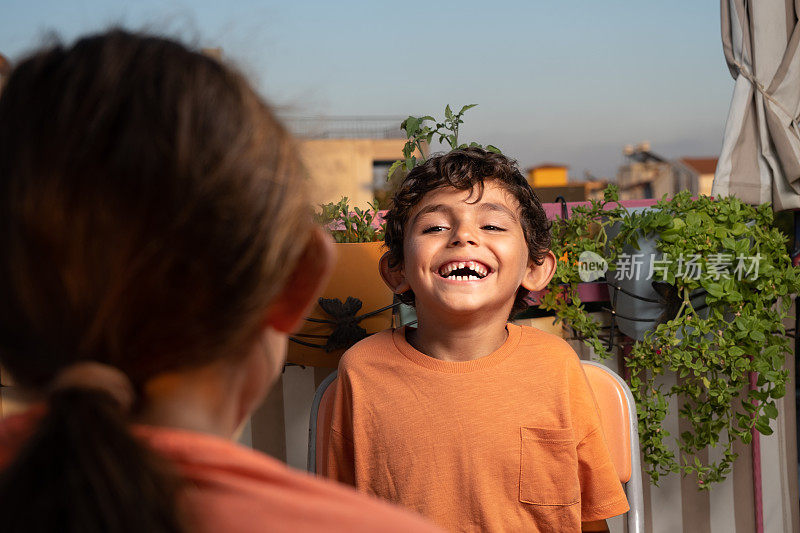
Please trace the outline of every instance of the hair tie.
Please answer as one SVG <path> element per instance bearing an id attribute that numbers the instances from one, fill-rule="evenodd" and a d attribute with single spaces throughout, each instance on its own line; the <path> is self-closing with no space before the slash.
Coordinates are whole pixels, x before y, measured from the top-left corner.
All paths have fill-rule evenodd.
<path id="1" fill-rule="evenodd" d="M 123 412 L 129 412 L 134 402 L 135 394 L 133 386 L 129 378 L 122 370 L 110 365 L 93 361 L 82 361 L 68 366 L 61 370 L 52 381 L 48 390 L 50 395 L 69 389 L 89 389 L 106 393 L 115 400 Z"/>

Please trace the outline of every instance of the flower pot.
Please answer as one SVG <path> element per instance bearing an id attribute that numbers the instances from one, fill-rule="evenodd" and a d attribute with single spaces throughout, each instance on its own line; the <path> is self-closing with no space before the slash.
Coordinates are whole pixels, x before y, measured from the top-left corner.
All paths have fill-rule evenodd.
<path id="1" fill-rule="evenodd" d="M 336 243 L 337 259 L 331 279 L 299 331 L 290 337 L 287 361 L 299 365 L 335 368 L 344 351 L 364 336 L 376 333 L 392 326 L 392 307 L 393 295 L 381 278 L 378 266 L 383 250 L 383 242 L 364 243 Z"/>
<path id="2" fill-rule="evenodd" d="M 642 341 L 646 332 L 655 330 L 658 325 L 672 319 L 680 302 L 680 297 L 674 293 L 674 289 L 666 283 L 661 283 L 657 273 L 651 274 L 654 263 L 663 260 L 663 255 L 657 248 L 658 237 L 654 235 L 644 236 L 640 234 L 638 240 L 639 250 L 629 245 L 624 246 L 622 252 L 630 258 L 635 257 L 639 260 L 630 259 L 627 268 L 621 268 L 622 262 L 618 257 L 616 270 L 610 270 L 605 274 L 609 287 L 609 295 L 617 326 L 622 333 L 638 341 Z M 705 306 L 705 290 L 697 290 L 691 294 L 692 307 L 699 310 L 699 316 L 707 317 L 708 310 Z M 621 230 L 621 222 L 617 222 L 608 228 L 607 233 L 609 239 L 614 238 Z M 631 211 L 643 211 L 651 208 L 632 208 Z"/>

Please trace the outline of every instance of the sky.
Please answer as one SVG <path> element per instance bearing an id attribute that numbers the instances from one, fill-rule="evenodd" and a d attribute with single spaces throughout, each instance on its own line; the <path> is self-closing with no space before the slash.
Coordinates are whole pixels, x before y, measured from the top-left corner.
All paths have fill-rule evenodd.
<path id="1" fill-rule="evenodd" d="M 263 96 L 286 116 L 442 116 L 445 105 L 479 104 L 466 114 L 460 139 L 497 145 L 524 168 L 545 162 L 569 164 L 571 180 L 583 179 L 586 172 L 598 177 L 613 177 L 622 162 L 623 145 L 649 141 L 653 151 L 670 158 L 719 155 L 733 84 L 721 47 L 719 3 L 708 0 L 594 0 L 458 1 L 402 2 L 334 0 L 285 2 L 240 0 L 223 5 L 220 1 L 139 0 L 135 2 L 88 0 L 0 0 L 0 52 L 13 61 L 55 36 L 65 41 L 115 25 L 165 34 L 200 47 L 221 47 L 224 55 L 248 75 Z"/>

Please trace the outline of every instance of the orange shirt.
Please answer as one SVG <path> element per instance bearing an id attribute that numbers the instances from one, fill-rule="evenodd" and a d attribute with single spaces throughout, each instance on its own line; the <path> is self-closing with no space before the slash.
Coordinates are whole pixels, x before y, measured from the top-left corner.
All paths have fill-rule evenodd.
<path id="1" fill-rule="evenodd" d="M 267 456 L 218 437 L 194 432 L 153 426 L 136 426 L 133 432 L 154 450 L 171 461 L 188 485 L 180 500 L 189 520 L 188 531 L 213 532 L 325 532 L 338 533 L 388 531 L 396 533 L 441 531 L 419 517 L 331 482 L 296 471 Z M 38 409 L 0 421 L 0 469 L 10 462 L 29 435 L 42 410 Z"/>
<path id="2" fill-rule="evenodd" d="M 536 329 L 508 324 L 508 338 L 496 352 L 473 361 L 455 362 L 438 360 L 422 354 L 406 342 L 404 329 L 382 332 L 357 343 L 341 359 L 332 423 L 328 475 L 365 491 L 417 511 L 452 531 L 489 532 L 512 531 L 580 531 L 581 521 L 602 520 L 628 511 L 627 501 L 608 453 L 592 393 L 575 352 L 564 340 Z"/>

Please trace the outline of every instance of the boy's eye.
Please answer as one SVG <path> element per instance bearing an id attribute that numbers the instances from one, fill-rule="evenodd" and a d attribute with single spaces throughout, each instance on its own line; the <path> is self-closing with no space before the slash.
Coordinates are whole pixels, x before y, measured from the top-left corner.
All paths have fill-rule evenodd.
<path id="1" fill-rule="evenodd" d="M 447 229 L 442 226 L 429 226 L 422 231 L 423 234 L 432 233 L 436 233 L 446 230 L 444 229 Z"/>
<path id="2" fill-rule="evenodd" d="M 490 231 L 505 231 L 505 229 L 501 227 L 494 225 L 488 224 L 490 225 L 486 225 L 482 226 L 482 229 Z"/>

